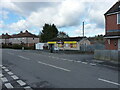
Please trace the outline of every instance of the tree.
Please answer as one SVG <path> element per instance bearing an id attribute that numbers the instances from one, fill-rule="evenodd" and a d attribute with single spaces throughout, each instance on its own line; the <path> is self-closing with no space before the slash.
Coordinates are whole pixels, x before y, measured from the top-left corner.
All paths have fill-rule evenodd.
<path id="1" fill-rule="evenodd" d="M 38 36 L 39 38 L 40 43 L 41 41 L 41 36 L 42 32 L 40 31 Z"/>
<path id="2" fill-rule="evenodd" d="M 43 27 L 43 29 L 41 33 L 41 40 L 42 42 L 46 42 L 50 40 L 51 39 L 56 38 L 58 34 L 58 30 L 54 24 L 50 25 L 49 24 L 45 24 Z"/>
<path id="3" fill-rule="evenodd" d="M 57 37 L 60 38 L 68 38 L 69 36 L 64 32 L 59 32 Z"/>

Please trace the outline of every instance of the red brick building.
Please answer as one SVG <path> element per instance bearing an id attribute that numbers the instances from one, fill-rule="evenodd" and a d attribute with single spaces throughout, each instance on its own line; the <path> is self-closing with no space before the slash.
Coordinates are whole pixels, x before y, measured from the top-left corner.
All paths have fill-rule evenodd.
<path id="1" fill-rule="evenodd" d="M 120 0 L 114 4 L 105 14 L 105 27 L 106 31 L 105 34 L 106 32 L 105 37 L 106 41 L 105 42 L 106 49 L 111 50 L 120 50 Z"/>

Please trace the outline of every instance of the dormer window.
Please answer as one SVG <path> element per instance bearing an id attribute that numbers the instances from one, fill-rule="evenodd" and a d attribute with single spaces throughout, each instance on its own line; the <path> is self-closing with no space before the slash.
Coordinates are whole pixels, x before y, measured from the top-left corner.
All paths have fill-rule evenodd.
<path id="1" fill-rule="evenodd" d="M 117 24 L 120 24 L 120 13 L 118 13 L 117 16 Z"/>

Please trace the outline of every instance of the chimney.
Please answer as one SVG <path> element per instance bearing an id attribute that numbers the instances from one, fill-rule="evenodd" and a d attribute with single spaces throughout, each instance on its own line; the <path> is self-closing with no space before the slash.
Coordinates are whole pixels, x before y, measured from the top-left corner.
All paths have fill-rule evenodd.
<path id="1" fill-rule="evenodd" d="M 23 33 L 21 30 L 20 33 Z"/>
<path id="2" fill-rule="evenodd" d="M 27 30 L 24 32 L 29 32 Z"/>
<path id="3" fill-rule="evenodd" d="M 8 33 L 5 34 L 8 35 Z"/>

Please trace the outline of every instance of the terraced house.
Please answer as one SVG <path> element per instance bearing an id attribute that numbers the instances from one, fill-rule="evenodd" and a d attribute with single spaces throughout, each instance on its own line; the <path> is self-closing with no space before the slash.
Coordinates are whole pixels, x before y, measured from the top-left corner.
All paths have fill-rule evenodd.
<path id="1" fill-rule="evenodd" d="M 105 14 L 105 20 L 106 32 L 105 39 L 106 37 L 106 42 L 105 43 L 106 49 L 111 50 L 120 50 L 120 0 L 117 0 L 119 1 L 115 3 Z"/>
<path id="2" fill-rule="evenodd" d="M 0 37 L 0 44 L 9 44 L 10 43 L 9 40 L 11 38 L 10 34 L 9 36 L 7 32 L 6 34 L 2 34 Z"/>
<path id="3" fill-rule="evenodd" d="M 20 33 L 12 35 L 4 34 L 6 35 L 2 34 L 1 37 L 1 42 L 4 44 L 20 44 L 18 45 L 22 44 L 29 47 L 32 46 L 33 46 L 37 43 L 39 42 L 39 37 L 31 33 L 26 30 L 27 31 L 23 32 L 21 31 Z"/>

